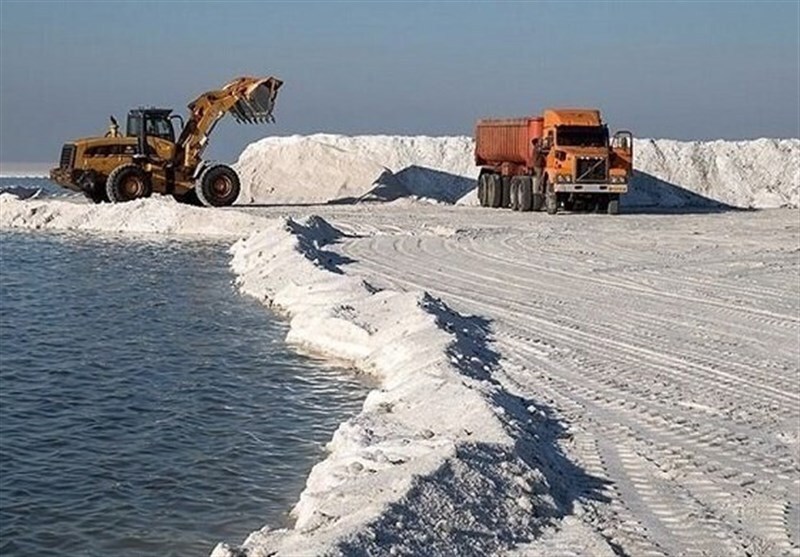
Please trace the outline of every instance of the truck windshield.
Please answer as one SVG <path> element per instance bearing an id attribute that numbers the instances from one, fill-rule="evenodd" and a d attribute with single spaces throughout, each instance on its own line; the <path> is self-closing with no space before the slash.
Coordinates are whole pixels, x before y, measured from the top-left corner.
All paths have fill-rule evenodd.
<path id="1" fill-rule="evenodd" d="M 564 146 L 601 147 L 607 146 L 608 140 L 608 132 L 606 126 L 557 126 L 556 141 L 557 145 Z"/>

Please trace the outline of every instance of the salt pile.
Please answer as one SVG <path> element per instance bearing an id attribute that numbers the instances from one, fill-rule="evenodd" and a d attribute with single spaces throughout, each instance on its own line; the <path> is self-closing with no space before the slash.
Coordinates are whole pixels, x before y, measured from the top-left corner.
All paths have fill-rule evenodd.
<path id="1" fill-rule="evenodd" d="M 467 137 L 346 136 L 326 134 L 307 136 L 269 137 L 251 144 L 244 150 L 235 166 L 240 174 L 243 190 L 239 203 L 326 203 L 332 201 L 375 200 L 391 201 L 409 197 L 453 203 L 476 186 L 474 180 L 478 172 L 472 160 L 472 139 Z"/>
<path id="2" fill-rule="evenodd" d="M 307 136 L 270 137 L 248 145 L 236 165 L 242 178 L 243 190 L 239 203 L 321 203 L 379 199 L 387 201 L 408 198 L 450 203 L 477 204 L 474 188 L 478 170 L 473 161 L 474 142 L 470 137 L 345 136 L 328 134 Z M 632 207 L 673 207 L 725 205 L 748 208 L 797 207 L 800 202 L 800 139 L 762 139 L 747 141 L 688 142 L 643 139 L 635 141 L 635 175 L 629 194 L 623 197 L 623 204 Z"/>

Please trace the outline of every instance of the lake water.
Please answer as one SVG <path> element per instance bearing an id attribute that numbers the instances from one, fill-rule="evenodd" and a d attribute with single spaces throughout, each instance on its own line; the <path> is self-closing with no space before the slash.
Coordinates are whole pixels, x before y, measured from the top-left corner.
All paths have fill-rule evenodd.
<path id="1" fill-rule="evenodd" d="M 283 526 L 312 466 L 324 456 L 324 446 L 339 423 L 360 410 L 367 387 L 350 372 L 292 352 L 285 344 L 286 325 L 255 301 L 236 293 L 225 244 L 0 231 L 0 554 L 9 557 L 37 555 L 145 556 L 207 556 L 218 541 L 237 543 L 264 524 Z"/>

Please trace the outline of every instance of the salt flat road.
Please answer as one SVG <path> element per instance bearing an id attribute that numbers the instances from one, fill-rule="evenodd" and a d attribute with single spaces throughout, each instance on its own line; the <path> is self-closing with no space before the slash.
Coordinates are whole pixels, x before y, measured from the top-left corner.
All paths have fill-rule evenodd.
<path id="1" fill-rule="evenodd" d="M 427 290 L 461 313 L 482 315 L 492 320 L 492 348 L 502 356 L 495 376 L 510 392 L 548 405 L 570 430 L 560 449 L 588 474 L 607 481 L 606 502 L 588 500 L 583 518 L 626 555 L 800 555 L 800 214 L 797 210 L 659 215 L 548 215 L 463 207 L 360 207 L 326 208 L 318 212 L 354 236 L 335 248 L 356 261 L 346 268 L 380 286 Z"/>

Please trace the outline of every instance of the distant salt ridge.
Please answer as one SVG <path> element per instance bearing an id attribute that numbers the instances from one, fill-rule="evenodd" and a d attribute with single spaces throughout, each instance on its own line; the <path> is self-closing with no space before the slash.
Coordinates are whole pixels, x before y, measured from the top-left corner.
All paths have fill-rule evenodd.
<path id="1" fill-rule="evenodd" d="M 0 162 L 0 178 L 44 178 L 49 176 L 49 171 L 53 165 L 49 163 L 27 163 L 23 162 L 19 163 Z"/>
<path id="2" fill-rule="evenodd" d="M 359 200 L 384 200 L 420 199 L 447 203 L 478 204 L 474 189 L 478 170 L 473 161 L 474 142 L 467 136 L 441 137 L 413 136 L 348 136 L 328 134 L 306 136 L 269 137 L 251 144 L 245 149 L 236 165 L 242 178 L 243 190 L 240 203 L 263 203 L 268 204 L 345 202 Z M 764 139 L 755 140 L 691 142 L 647 139 L 635 140 L 635 177 L 629 194 L 623 198 L 623 205 L 631 207 L 679 207 L 723 204 L 743 208 L 799 207 L 800 201 L 800 139 Z"/>

